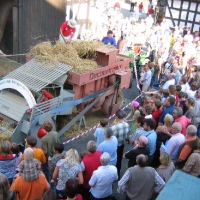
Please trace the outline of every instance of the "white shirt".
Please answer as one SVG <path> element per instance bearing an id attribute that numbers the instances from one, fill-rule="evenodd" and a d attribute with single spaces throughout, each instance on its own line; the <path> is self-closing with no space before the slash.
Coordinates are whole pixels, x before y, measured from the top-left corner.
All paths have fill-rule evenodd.
<path id="1" fill-rule="evenodd" d="M 168 89 L 170 85 L 175 85 L 175 79 L 171 79 L 171 80 L 166 81 L 162 88 L 164 89 Z"/>
<path id="2" fill-rule="evenodd" d="M 89 184 L 91 187 L 90 191 L 95 198 L 103 198 L 107 197 L 112 194 L 112 185 L 114 181 L 118 179 L 117 169 L 115 166 L 107 165 L 106 166 L 102 166 L 98 167 L 98 169 L 94 171 L 91 178 L 89 182 Z"/>
<path id="3" fill-rule="evenodd" d="M 181 91 L 185 93 L 189 90 L 190 90 L 190 85 L 189 87 L 188 83 L 181 85 L 182 88 Z"/>

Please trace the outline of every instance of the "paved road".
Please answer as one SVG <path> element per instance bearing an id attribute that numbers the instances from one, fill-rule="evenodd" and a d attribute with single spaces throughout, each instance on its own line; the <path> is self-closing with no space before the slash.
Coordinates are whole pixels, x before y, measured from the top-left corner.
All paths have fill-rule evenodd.
<path id="1" fill-rule="evenodd" d="M 86 150 L 86 146 L 87 142 L 91 140 L 95 140 L 94 135 L 93 137 L 93 132 L 85 136 L 76 140 L 65 145 L 65 150 L 70 150 L 68 149 L 74 148 L 79 152 Z M 131 101 L 138 95 L 138 91 L 136 86 L 136 82 L 134 78 L 132 81 L 132 88 L 124 90 L 122 92 L 124 96 L 124 105 L 126 105 Z M 125 195 L 120 195 L 122 194 L 117 193 L 117 182 L 115 182 L 113 186 L 113 192 L 117 200 L 123 200 L 125 199 Z M 123 175 L 127 169 L 127 160 L 124 159 L 122 163 L 122 166 L 121 175 Z M 130 145 L 127 144 L 126 143 L 124 152 L 130 149 Z M 127 113 L 131 110 L 130 109 L 129 107 L 125 109 L 126 114 Z"/>

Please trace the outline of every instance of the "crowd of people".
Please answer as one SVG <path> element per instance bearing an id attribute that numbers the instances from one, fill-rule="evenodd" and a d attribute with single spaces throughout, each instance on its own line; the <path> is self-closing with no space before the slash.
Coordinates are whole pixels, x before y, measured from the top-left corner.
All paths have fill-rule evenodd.
<path id="1" fill-rule="evenodd" d="M 199 32 L 194 33 L 188 28 L 180 29 L 176 26 L 172 31 L 165 18 L 161 24 L 155 24 L 151 14 L 153 14 L 153 6 L 150 0 L 148 7 L 148 14 L 146 19 L 140 19 L 143 8 L 142 3 L 137 6 L 133 1 L 130 1 L 130 10 L 134 14 L 129 18 L 123 18 L 119 5 L 113 8 L 105 9 L 104 14 L 106 24 L 93 26 L 82 34 L 81 38 L 87 40 L 101 40 L 105 43 L 114 45 L 123 54 L 127 48 L 134 50 L 135 45 L 145 48 L 150 52 L 139 72 L 140 76 L 139 82 L 142 93 L 142 102 L 133 101 L 131 111 L 128 115 L 121 109 L 117 111 L 114 123 L 105 118 L 100 121 L 100 126 L 94 132 L 94 141 L 88 141 L 86 151 L 78 152 L 75 148 L 64 152 L 64 146 L 59 140 L 57 132 L 52 131 L 52 124 L 48 121 L 44 122 L 43 127 L 46 133 L 41 140 L 41 147 L 36 147 L 37 139 L 31 135 L 26 138 L 26 148 L 24 153 L 20 152 L 17 144 L 3 141 L 1 145 L 0 162 L 0 199 L 7 200 L 24 200 L 28 199 L 61 200 L 106 200 L 113 199 L 113 183 L 118 181 L 117 191 L 126 195 L 126 200 L 143 199 L 154 199 L 164 187 L 176 170 L 181 170 L 194 176 L 200 177 L 200 144 L 199 140 L 200 134 L 200 41 Z M 71 41 L 74 35 L 76 22 L 72 20 L 62 26 L 68 27 L 70 36 L 63 34 L 65 28 L 61 29 L 61 39 L 67 43 Z M 128 159 L 128 164 L 126 172 L 122 174 L 121 166 L 124 159 Z M 124 153 L 124 145 L 130 144 L 130 150 Z"/>

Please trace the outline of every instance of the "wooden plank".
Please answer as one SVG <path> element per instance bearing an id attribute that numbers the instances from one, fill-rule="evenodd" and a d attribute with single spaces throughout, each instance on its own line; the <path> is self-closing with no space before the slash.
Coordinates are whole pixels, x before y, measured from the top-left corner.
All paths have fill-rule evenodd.
<path id="1" fill-rule="evenodd" d="M 0 16 L 1 14 L 0 21 L 0 42 L 3 36 L 4 30 L 6 25 L 7 19 L 9 15 L 9 13 L 13 5 L 13 0 L 8 0 L 4 1 L 1 1 L 0 4 Z"/>
<path id="2" fill-rule="evenodd" d="M 178 21 L 178 25 L 177 23 L 178 27 L 180 25 L 180 21 L 182 12 L 183 2 L 185 1 L 181 0 L 180 7 Z"/>
<path id="3" fill-rule="evenodd" d="M 168 1 L 167 0 L 167 5 L 169 12 L 171 20 L 172 20 L 173 26 L 175 26 L 175 24 L 174 20 L 172 16 L 171 10 L 170 10 Z"/>
<path id="4" fill-rule="evenodd" d="M 176 170 L 173 175 L 165 186 L 164 188 L 156 199 L 157 200 L 198 200 L 200 195 L 200 179 L 194 176 L 190 175 L 178 170 Z"/>
<path id="5" fill-rule="evenodd" d="M 193 21 L 194 23 L 197 15 L 198 14 L 200 14 L 196 11 L 198 11 L 198 7 L 200 4 L 198 3 L 196 3 L 195 12 L 193 17 Z M 194 24 L 193 22 L 191 30 L 192 29 L 193 30 L 195 22 Z"/>

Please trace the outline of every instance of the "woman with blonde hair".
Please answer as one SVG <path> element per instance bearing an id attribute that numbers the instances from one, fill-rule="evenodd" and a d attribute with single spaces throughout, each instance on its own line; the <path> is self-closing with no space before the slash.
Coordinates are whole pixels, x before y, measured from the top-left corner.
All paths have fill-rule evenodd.
<path id="1" fill-rule="evenodd" d="M 10 185 L 7 177 L 4 175 L 0 173 L 0 200 L 14 200 L 15 198 L 15 192 L 10 190 Z"/>
<path id="2" fill-rule="evenodd" d="M 64 159 L 60 159 L 57 163 L 55 168 L 51 182 L 57 182 L 56 190 L 58 199 L 66 199 L 66 193 L 65 189 L 66 181 L 69 179 L 77 179 L 79 184 L 83 184 L 83 177 L 81 167 L 79 161 L 79 157 L 78 153 L 75 149 L 71 149 L 66 152 L 66 156 Z"/>
<path id="3" fill-rule="evenodd" d="M 171 133 L 171 127 L 174 120 L 172 115 L 168 114 L 166 114 L 164 118 L 164 125 L 160 126 L 158 126 L 156 130 L 157 136 L 156 146 L 156 150 L 154 154 L 154 159 L 151 165 L 154 167 L 158 167 L 160 164 L 159 158 L 160 156 L 160 148 L 162 143 L 164 143 L 165 145 L 166 141 L 171 137 L 170 131 Z"/>
<path id="4" fill-rule="evenodd" d="M 175 170 L 175 167 L 172 161 L 171 162 L 171 158 L 169 154 L 165 152 L 161 152 L 160 155 L 159 159 L 161 163 L 161 165 L 157 168 L 157 172 L 160 176 L 165 182 L 166 184 L 170 178 Z"/>

